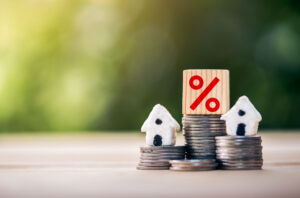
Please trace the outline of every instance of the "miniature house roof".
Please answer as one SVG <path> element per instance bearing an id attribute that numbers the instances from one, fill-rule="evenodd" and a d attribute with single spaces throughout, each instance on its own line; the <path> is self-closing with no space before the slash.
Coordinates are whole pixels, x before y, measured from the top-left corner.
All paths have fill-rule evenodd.
<path id="1" fill-rule="evenodd" d="M 164 127 L 167 127 L 172 128 L 176 130 L 180 130 L 180 126 L 178 123 L 172 116 L 165 107 L 159 104 L 158 104 L 153 107 L 153 108 L 147 119 L 145 121 L 141 129 L 142 132 L 145 132 L 149 130 L 154 126 L 156 125 L 155 123 L 157 119 L 159 119 L 163 121 L 164 125 Z"/>
<path id="2" fill-rule="evenodd" d="M 257 122 L 261 121 L 262 119 L 261 115 L 254 106 L 248 98 L 247 96 L 241 96 L 236 103 L 228 112 L 221 116 L 221 119 L 224 120 L 230 119 L 233 115 L 241 109 L 246 112 L 248 113 L 246 114 L 252 114 L 252 115 Z"/>

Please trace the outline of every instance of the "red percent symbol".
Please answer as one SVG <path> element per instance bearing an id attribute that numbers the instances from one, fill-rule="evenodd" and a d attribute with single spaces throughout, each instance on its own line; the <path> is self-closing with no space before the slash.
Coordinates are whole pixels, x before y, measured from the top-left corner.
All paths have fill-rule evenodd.
<path id="1" fill-rule="evenodd" d="M 191 104 L 190 108 L 193 110 L 195 110 L 204 99 L 211 91 L 217 84 L 220 81 L 216 76 L 211 82 L 203 91 L 197 99 Z M 198 76 L 199 75 L 195 75 L 190 78 L 189 83 L 190 87 L 195 90 L 201 89 L 203 86 L 203 81 L 202 77 Z M 218 99 L 214 98 L 210 98 L 206 101 L 205 105 L 208 111 L 213 112 L 217 111 L 219 109 L 220 105 Z M 211 107 L 211 103 L 213 103 L 216 105 L 213 107 Z M 198 84 L 195 84 L 195 81 L 198 81 Z"/>

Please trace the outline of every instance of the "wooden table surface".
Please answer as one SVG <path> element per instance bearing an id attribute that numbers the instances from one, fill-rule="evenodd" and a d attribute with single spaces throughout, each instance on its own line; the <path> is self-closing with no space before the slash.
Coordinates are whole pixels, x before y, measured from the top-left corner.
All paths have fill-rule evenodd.
<path id="1" fill-rule="evenodd" d="M 293 133 L 285 131 L 261 133 L 263 141 L 264 163 L 263 171 L 224 171 L 220 170 L 201 172 L 144 171 L 140 171 L 135 169 L 139 156 L 139 146 L 144 145 L 144 135 L 139 133 L 106 133 L 66 134 L 62 135 L 56 134 L 20 135 L 16 134 L 10 135 L 0 135 L 0 198 L 45 198 L 68 197 L 73 198 L 80 197 L 84 198 L 95 197 L 99 198 L 110 197 L 128 197 L 133 198 L 156 197 L 189 197 L 268 197 L 300 197 L 300 133 Z M 178 135 L 177 145 L 183 144 L 183 135 Z"/>

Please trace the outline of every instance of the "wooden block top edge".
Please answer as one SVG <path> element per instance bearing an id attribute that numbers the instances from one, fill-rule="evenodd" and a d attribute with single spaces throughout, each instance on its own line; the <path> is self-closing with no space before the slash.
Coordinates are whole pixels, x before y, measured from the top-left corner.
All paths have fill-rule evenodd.
<path id="1" fill-rule="evenodd" d="M 214 71 L 225 71 L 229 72 L 229 69 L 184 69 L 183 72 L 188 71 L 211 71 L 209 70 Z"/>

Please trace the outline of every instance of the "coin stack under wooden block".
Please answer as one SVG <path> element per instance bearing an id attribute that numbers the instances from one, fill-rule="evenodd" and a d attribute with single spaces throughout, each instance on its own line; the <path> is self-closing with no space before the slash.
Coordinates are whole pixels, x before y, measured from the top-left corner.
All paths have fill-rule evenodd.
<path id="1" fill-rule="evenodd" d="M 220 120 L 221 114 L 227 112 L 229 108 L 229 70 L 185 70 L 183 73 L 183 102 L 182 110 L 183 116 L 182 121 L 183 129 L 183 133 L 185 137 L 186 145 L 186 155 L 188 159 L 216 159 L 216 154 L 215 137 L 218 136 L 226 135 L 225 121 Z"/>
<path id="2" fill-rule="evenodd" d="M 216 141 L 217 151 L 216 149 L 217 156 L 217 160 L 220 164 L 220 168 L 228 170 L 256 170 L 261 169 L 263 164 L 262 149 L 262 144 L 261 146 L 262 141 L 260 136 L 224 136 L 220 137 L 216 137 Z"/>
<path id="3" fill-rule="evenodd" d="M 220 119 L 220 115 L 184 115 L 182 120 L 183 128 L 183 134 L 185 138 L 186 146 L 186 157 L 189 159 L 216 159 L 216 154 L 215 137 L 218 136 L 226 135 L 225 128 L 225 122 Z"/>
<path id="4" fill-rule="evenodd" d="M 170 166 L 169 160 L 181 160 L 185 158 L 185 147 L 183 146 L 146 146 L 144 147 L 140 147 L 140 151 L 141 155 L 140 157 L 140 161 L 137 167 L 138 170 L 168 170 Z"/>

